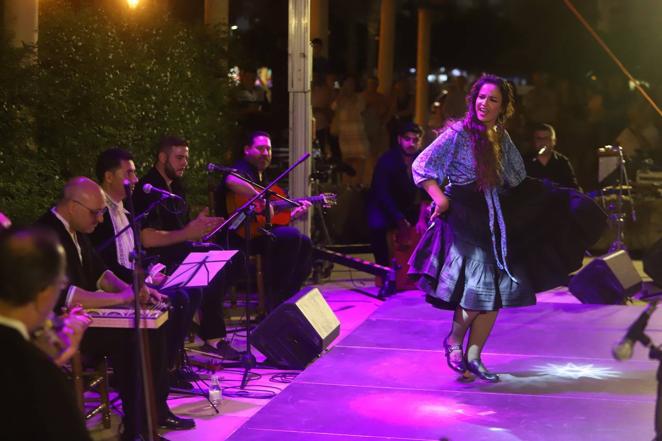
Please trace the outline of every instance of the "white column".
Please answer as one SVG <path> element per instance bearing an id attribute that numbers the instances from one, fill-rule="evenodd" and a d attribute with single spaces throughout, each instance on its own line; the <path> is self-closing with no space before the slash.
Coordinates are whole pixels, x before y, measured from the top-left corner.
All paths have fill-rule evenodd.
<path id="1" fill-rule="evenodd" d="M 429 72 L 430 56 L 430 38 L 431 26 L 430 9 L 418 8 L 418 28 L 417 51 L 416 81 L 415 118 L 416 123 L 423 126 L 427 124 L 429 108 L 428 95 L 428 87 L 427 76 Z"/>
<path id="2" fill-rule="evenodd" d="M 378 61 L 378 69 L 379 91 L 386 95 L 390 95 L 393 79 L 394 53 L 395 23 L 395 4 L 396 0 L 381 0 Z"/>
<path id="3" fill-rule="evenodd" d="M 310 96 L 312 73 L 312 51 L 310 43 L 310 0 L 289 0 L 288 9 L 288 86 L 290 106 L 289 129 L 289 139 L 290 143 L 289 158 L 291 164 L 307 153 L 311 153 L 312 133 L 312 113 Z M 290 173 L 289 184 L 290 195 L 295 198 L 308 196 L 310 192 L 309 178 L 311 171 L 311 159 L 309 158 Z M 310 235 L 310 223 L 309 218 L 302 222 L 296 224 L 304 234 Z"/>
<path id="4" fill-rule="evenodd" d="M 38 0 L 5 0 L 4 19 L 5 23 L 5 27 L 9 35 L 11 44 L 16 47 L 20 47 L 24 45 L 36 45 L 38 38 Z"/>

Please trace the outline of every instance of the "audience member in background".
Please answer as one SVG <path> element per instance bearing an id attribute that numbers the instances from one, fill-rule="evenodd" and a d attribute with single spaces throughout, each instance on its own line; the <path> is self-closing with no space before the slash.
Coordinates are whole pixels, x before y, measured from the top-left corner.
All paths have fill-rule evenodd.
<path id="1" fill-rule="evenodd" d="M 364 123 L 366 134 L 368 138 L 370 146 L 370 159 L 368 167 L 372 167 L 380 155 L 385 152 L 389 145 L 389 135 L 386 126 L 388 119 L 388 101 L 385 95 L 378 91 L 379 82 L 377 77 L 371 76 L 366 81 L 366 87 L 362 94 L 366 107 L 364 114 Z"/>
<path id="2" fill-rule="evenodd" d="M 366 107 L 364 99 L 357 91 L 357 85 L 354 77 L 348 76 L 342 82 L 339 94 L 333 106 L 334 118 L 332 123 L 331 132 L 338 137 L 343 161 L 355 170 L 355 176 L 344 175 L 344 183 L 349 184 L 368 184 L 370 177 L 370 172 L 365 165 L 369 155 L 370 148 L 365 129 L 363 117 Z"/>

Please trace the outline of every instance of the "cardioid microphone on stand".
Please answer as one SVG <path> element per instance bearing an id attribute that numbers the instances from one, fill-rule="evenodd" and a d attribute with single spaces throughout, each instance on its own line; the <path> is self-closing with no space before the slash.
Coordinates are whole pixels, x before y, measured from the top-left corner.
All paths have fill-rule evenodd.
<path id="1" fill-rule="evenodd" d="M 644 333 L 646 327 L 650 318 L 657 306 L 657 301 L 652 301 L 635 321 L 631 325 L 628 329 L 626 334 L 622 340 L 612 348 L 612 354 L 615 359 L 621 361 L 627 360 L 631 358 L 633 354 L 633 349 L 636 342 L 640 341 L 645 345 L 650 344 L 650 340 Z"/>
<path id="2" fill-rule="evenodd" d="M 171 198 L 182 199 L 181 197 L 175 194 L 159 188 L 155 187 L 152 185 L 148 183 L 147 183 L 143 185 L 142 189 L 145 194 L 149 194 L 153 192 L 157 193 L 163 196 L 164 197 Z"/>
<path id="3" fill-rule="evenodd" d="M 237 169 L 232 168 L 219 165 L 213 163 L 209 163 L 207 166 L 207 171 L 210 172 L 216 172 L 228 174 L 237 172 Z"/>

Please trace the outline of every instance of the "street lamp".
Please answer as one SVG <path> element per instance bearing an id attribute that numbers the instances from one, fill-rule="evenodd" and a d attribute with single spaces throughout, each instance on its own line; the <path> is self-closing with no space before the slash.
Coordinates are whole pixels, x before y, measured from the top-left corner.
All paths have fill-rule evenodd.
<path id="1" fill-rule="evenodd" d="M 127 0 L 127 5 L 128 3 L 129 8 L 134 9 L 137 7 L 140 1 L 141 0 Z"/>

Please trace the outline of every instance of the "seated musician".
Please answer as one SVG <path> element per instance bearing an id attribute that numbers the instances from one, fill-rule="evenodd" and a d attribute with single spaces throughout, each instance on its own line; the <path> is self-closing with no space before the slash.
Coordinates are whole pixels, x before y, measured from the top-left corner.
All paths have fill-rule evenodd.
<path id="1" fill-rule="evenodd" d="M 146 183 L 156 188 L 177 195 L 180 199 L 171 199 L 153 209 L 141 224 L 141 239 L 144 247 L 151 256 L 157 255 L 160 262 L 167 266 L 169 274 L 195 248 L 191 241 L 198 241 L 222 222 L 220 218 L 209 216 L 207 207 L 194 219 L 190 219 L 182 178 L 189 162 L 189 145 L 185 140 L 172 136 L 165 136 L 158 142 L 154 166 L 139 181 L 133 199 L 136 213 L 141 213 L 153 202 L 161 198 L 155 190 L 148 194 L 143 190 Z M 216 276 L 208 287 L 203 289 L 187 289 L 185 292 L 189 299 L 188 317 L 184 321 L 179 340 L 181 346 L 189 331 L 195 310 L 200 306 L 200 337 L 215 348 L 224 359 L 238 360 L 241 354 L 225 340 L 226 331 L 222 310 L 223 299 L 230 279 L 233 265 L 226 265 L 222 272 Z"/>
<path id="2" fill-rule="evenodd" d="M 532 140 L 533 150 L 530 154 L 525 156 L 524 159 L 527 175 L 541 179 L 547 179 L 563 187 L 580 189 L 572 166 L 568 158 L 556 150 L 556 133 L 554 127 L 548 124 L 537 124 L 533 127 L 532 134 Z"/>
<path id="3" fill-rule="evenodd" d="M 114 237 L 129 224 L 130 216 L 124 205 L 126 191 L 124 185 L 125 180 L 131 184 L 131 192 L 135 191 L 135 185 L 138 181 L 133 157 L 128 151 L 118 148 L 111 148 L 101 152 L 97 159 L 96 172 L 108 209 L 104 215 L 103 220 L 88 237 L 108 268 L 126 283 L 132 283 L 134 265 L 130 258 L 130 254 L 134 249 L 133 229 L 129 228 L 121 235 Z M 163 292 L 170 298 L 169 318 L 165 325 L 167 362 L 169 374 L 169 383 L 171 387 L 191 389 L 192 385 L 185 381 L 183 374 L 176 369 L 188 330 L 197 304 L 191 305 L 188 293 L 182 289 Z M 161 274 L 157 274 L 162 284 L 165 277 Z"/>
<path id="4" fill-rule="evenodd" d="M 108 269 L 95 251 L 86 235 L 92 232 L 103 219 L 103 215 L 107 208 L 103 193 L 96 183 L 86 177 L 77 177 L 68 181 L 63 190 L 61 199 L 37 221 L 38 225 L 52 229 L 57 235 L 64 248 L 67 264 L 66 274 L 69 282 L 60 293 L 56 308 L 78 304 L 86 308 L 100 308 L 126 304 L 133 301 L 134 295 L 130 286 Z M 141 392 L 137 393 L 134 380 L 138 364 L 135 354 L 135 333 L 130 329 L 115 329 L 93 328 L 87 331 L 81 344 L 81 354 L 97 359 L 102 356 L 109 355 L 115 374 L 124 412 L 122 440 L 134 440 L 146 431 Z M 160 330 L 150 331 L 149 345 L 156 404 L 157 422 L 159 426 L 170 429 L 189 429 L 195 427 L 194 420 L 176 417 L 167 406 L 168 387 L 163 334 Z M 146 289 L 139 293 L 144 304 L 153 296 L 158 297 L 158 293 L 151 292 Z"/>
<path id="5" fill-rule="evenodd" d="M 0 379 L 2 390 L 0 409 L 3 420 L 2 438 L 9 440 L 58 440 L 87 441 L 91 440 L 71 386 L 62 371 L 56 367 L 48 357 L 30 342 L 30 334 L 43 325 L 57 301 L 61 283 L 66 280 L 64 252 L 55 235 L 48 232 L 32 229 L 22 229 L 11 231 L 0 231 L 0 343 L 5 354 L 0 365 Z"/>
<path id="6" fill-rule="evenodd" d="M 369 200 L 367 204 L 368 222 L 371 232 L 371 243 L 376 263 L 386 266 L 390 266 L 390 260 L 393 254 L 389 247 L 387 235 L 390 230 L 396 230 L 396 240 L 401 244 L 407 244 L 413 241 L 412 228 L 421 233 L 427 228 L 427 212 L 428 202 L 422 203 L 424 196 L 414 183 L 412 178 L 411 167 L 413 161 L 420 151 L 420 141 L 422 134 L 422 129 L 416 124 L 409 122 L 404 122 L 398 127 L 397 144 L 379 158 L 374 170 Z"/>
<path id="7" fill-rule="evenodd" d="M 251 241 L 250 247 L 253 253 L 261 253 L 265 258 L 265 285 L 269 290 L 266 308 L 270 311 L 299 291 L 310 273 L 312 262 L 312 244 L 310 238 L 300 233 L 296 228 L 285 225 L 275 225 L 267 236 L 259 231 Z M 239 173 L 254 182 L 263 186 L 269 183 L 266 174 L 272 158 L 271 140 L 268 132 L 256 131 L 248 134 L 243 147 L 243 158 L 236 162 L 233 166 Z M 245 181 L 227 174 L 215 190 L 215 204 L 217 215 L 228 216 L 234 208 L 239 208 L 246 200 L 259 192 Z M 300 201 L 301 205 L 290 211 L 291 219 L 296 219 L 306 214 L 311 205 L 309 201 Z M 233 232 L 228 234 L 229 244 L 232 248 L 244 250 L 244 240 Z M 243 231 L 242 225 L 237 231 Z"/>

